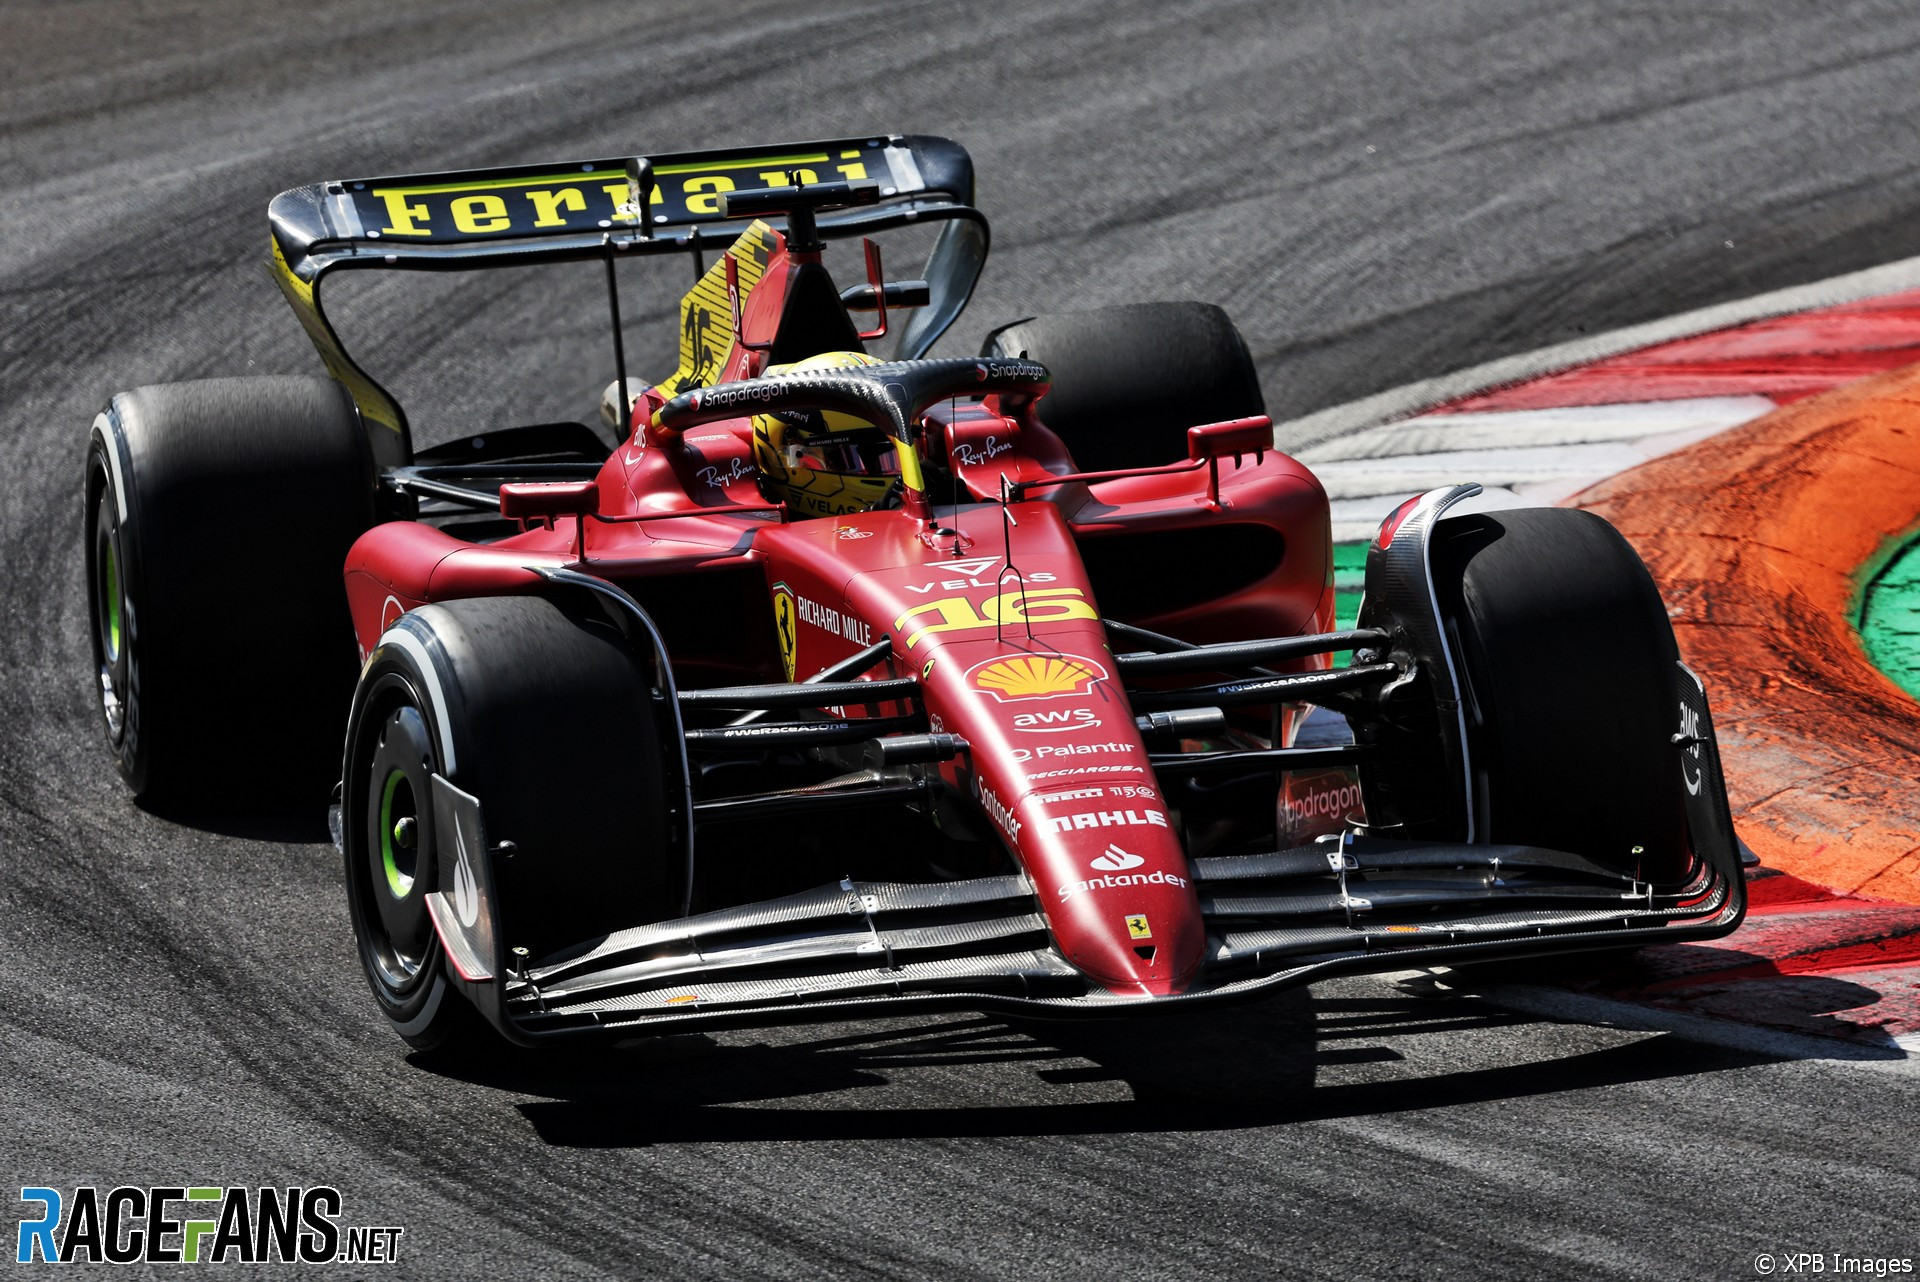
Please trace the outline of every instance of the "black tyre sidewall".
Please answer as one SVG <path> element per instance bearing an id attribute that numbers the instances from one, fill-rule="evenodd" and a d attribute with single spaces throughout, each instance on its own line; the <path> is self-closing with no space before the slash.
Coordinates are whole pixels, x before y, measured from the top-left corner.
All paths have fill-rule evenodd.
<path id="1" fill-rule="evenodd" d="M 86 467 L 88 592 L 95 595 L 98 571 L 92 537 L 102 490 L 123 513 L 115 533 L 131 656 L 126 735 L 114 747 L 120 770 L 135 793 L 147 801 L 241 804 L 283 795 L 323 803 L 353 680 L 353 648 L 341 570 L 349 545 L 374 519 L 368 450 L 350 399 L 337 384 L 316 378 L 219 379 L 142 388 L 117 395 L 91 431 Z M 95 685 L 102 642 L 95 632 Z M 219 751 L 242 740 L 250 750 Z"/>
<path id="2" fill-rule="evenodd" d="M 1052 372 L 1052 390 L 1037 404 L 1039 419 L 1064 441 L 1080 469 L 1099 470 L 1167 464 L 1187 457 L 1186 430 L 1193 426 L 1265 413 L 1256 369 L 1242 336 L 1223 310 L 1211 304 L 1184 301 L 1145 303 L 1025 318 L 991 331 L 983 346 L 983 355 L 1013 357 L 1024 352 Z"/>
<path id="3" fill-rule="evenodd" d="M 513 858 L 490 857 L 498 927 L 507 946 L 525 946 L 534 958 L 623 926 L 666 917 L 677 870 L 667 865 L 659 754 L 643 679 L 612 628 L 573 618 L 542 597 L 508 597 L 431 604 L 402 617 L 373 651 L 354 696 L 342 779 L 344 860 L 358 955 L 382 1013 L 416 1050 L 437 1046 L 473 1014 L 470 1003 L 449 993 L 458 986 L 437 946 L 417 984 L 402 995 L 386 989 L 375 968 L 370 933 L 380 926 L 367 839 L 373 745 L 397 697 L 420 710 L 434 751 L 434 771 L 480 800 L 489 843 L 514 842 Z M 437 874 L 423 848 L 416 877 Z"/>
<path id="4" fill-rule="evenodd" d="M 374 956 L 376 930 L 384 932 L 376 899 L 381 890 L 371 879 L 370 853 L 363 844 L 368 824 L 366 776 L 371 768 L 375 741 L 389 712 L 401 702 L 417 708 L 426 724 L 435 773 L 446 772 L 436 747 L 442 742 L 441 713 L 434 701 L 421 693 L 429 687 L 428 679 L 409 653 L 391 645 L 378 648 L 359 682 L 348 727 L 341 800 L 345 879 L 357 953 L 370 990 L 384 1015 L 401 1037 L 418 1051 L 438 1047 L 449 1033 L 450 985 L 443 948 L 432 946 L 412 984 L 399 991 L 382 982 Z M 433 841 L 430 788 L 420 806 L 428 818 L 422 829 L 416 884 L 422 895 L 434 888 L 438 872 L 432 861 Z"/>
<path id="5" fill-rule="evenodd" d="M 1670 743 L 1677 648 L 1660 594 L 1637 555 L 1613 527 L 1591 513 L 1562 509 L 1523 509 L 1445 519 L 1436 529 L 1432 549 L 1436 590 L 1465 681 L 1470 754 L 1485 840 L 1573 851 L 1654 881 L 1673 882 L 1686 867 L 1686 814 Z"/>
<path id="6" fill-rule="evenodd" d="M 106 666 L 105 623 L 99 612 L 102 590 L 97 537 L 104 507 L 112 524 L 108 537 L 114 550 L 122 602 L 122 659 L 114 675 L 117 695 L 121 701 L 123 724 L 117 736 L 102 711 L 101 729 L 122 775 L 137 796 L 147 790 L 147 753 L 143 752 L 142 702 L 139 696 L 141 650 L 137 643 L 138 602 L 142 600 L 133 550 L 124 537 L 119 512 L 122 499 L 107 452 L 114 446 L 98 426 L 91 432 L 85 475 L 85 520 L 84 535 L 85 581 L 88 602 L 91 667 L 89 689 L 96 703 L 101 699 L 100 672 Z"/>

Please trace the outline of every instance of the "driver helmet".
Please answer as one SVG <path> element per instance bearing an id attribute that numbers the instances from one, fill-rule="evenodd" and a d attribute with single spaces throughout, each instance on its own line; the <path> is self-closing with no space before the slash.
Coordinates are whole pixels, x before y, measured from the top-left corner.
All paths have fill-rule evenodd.
<path id="1" fill-rule="evenodd" d="M 843 412 L 810 409 L 755 415 L 753 421 L 755 456 L 765 491 L 803 516 L 833 516 L 869 510 L 885 503 L 895 490 L 900 472 L 895 443 L 883 428 Z M 769 366 L 764 376 L 881 364 L 877 359 L 860 352 L 837 351 L 818 354 L 793 363 Z"/>

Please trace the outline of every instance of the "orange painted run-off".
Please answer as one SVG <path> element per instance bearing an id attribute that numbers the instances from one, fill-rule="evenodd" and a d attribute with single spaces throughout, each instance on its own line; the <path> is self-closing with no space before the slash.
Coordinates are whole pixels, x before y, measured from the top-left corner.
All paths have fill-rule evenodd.
<path id="1" fill-rule="evenodd" d="M 1892 532 L 1910 528 L 1920 507 L 1920 366 L 1848 384 L 1602 482 L 1569 501 L 1612 520 L 1646 559 L 1668 602 L 1683 656 L 1707 680 L 1731 791 L 1736 827 L 1765 863 L 1818 885 L 1920 905 L 1920 706 L 1869 663 L 1848 620 L 1855 572 Z"/>

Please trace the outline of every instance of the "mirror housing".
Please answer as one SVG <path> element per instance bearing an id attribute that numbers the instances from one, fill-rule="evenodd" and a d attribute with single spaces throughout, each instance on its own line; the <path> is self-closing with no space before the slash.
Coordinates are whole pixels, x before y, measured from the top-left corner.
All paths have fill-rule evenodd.
<path id="1" fill-rule="evenodd" d="M 1271 418 L 1265 415 L 1248 417 L 1192 427 L 1187 432 L 1189 461 L 1196 462 L 1249 453 L 1260 455 L 1274 447 Z"/>
<path id="2" fill-rule="evenodd" d="M 598 483 L 592 479 L 587 481 L 509 483 L 501 485 L 499 491 L 500 511 L 503 516 L 516 519 L 549 521 L 560 516 L 584 516 L 594 514 L 599 508 Z"/>

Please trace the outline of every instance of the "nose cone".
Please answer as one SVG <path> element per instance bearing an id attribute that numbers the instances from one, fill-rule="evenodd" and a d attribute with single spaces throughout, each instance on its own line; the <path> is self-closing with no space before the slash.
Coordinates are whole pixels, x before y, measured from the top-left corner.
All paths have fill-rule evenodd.
<path id="1" fill-rule="evenodd" d="M 1154 785 L 1144 779 L 1138 783 L 1106 783 L 1058 791 L 1029 793 L 1020 806 L 1026 862 L 1061 953 L 1090 978 L 1117 995 L 1162 996 L 1185 991 L 1202 962 L 1205 931 L 1189 868 Z"/>

